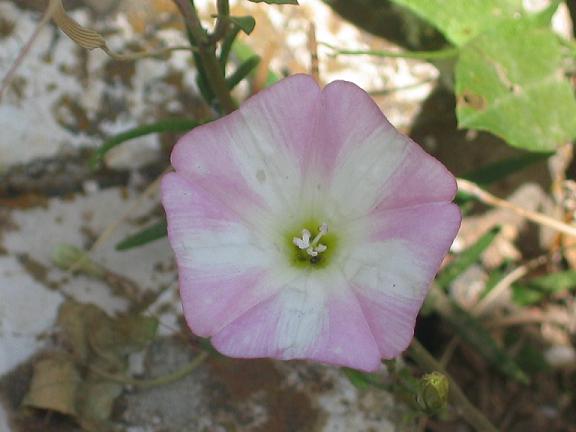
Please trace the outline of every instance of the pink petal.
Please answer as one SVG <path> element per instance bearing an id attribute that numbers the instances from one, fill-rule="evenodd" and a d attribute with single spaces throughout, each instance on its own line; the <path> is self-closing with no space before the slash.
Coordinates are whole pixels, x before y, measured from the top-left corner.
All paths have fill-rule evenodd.
<path id="1" fill-rule="evenodd" d="M 178 173 L 199 184 L 229 206 L 241 212 L 246 206 L 277 209 L 284 206 L 288 212 L 300 194 L 302 173 L 309 161 L 307 156 L 309 147 L 314 144 L 314 138 L 320 112 L 320 89 L 313 79 L 305 75 L 294 75 L 257 94 L 244 103 L 239 110 L 217 121 L 193 129 L 176 144 L 171 157 L 172 164 Z"/>
<path id="2" fill-rule="evenodd" d="M 366 240 L 350 252 L 346 270 L 383 357 L 388 358 L 396 356 L 408 346 L 412 338 L 415 319 L 431 283 L 459 228 L 461 217 L 459 209 L 456 205 L 444 202 L 426 204 L 389 210 L 381 210 L 356 223 L 358 230 L 366 229 Z"/>
<path id="3" fill-rule="evenodd" d="M 167 214 L 169 239 L 177 259 L 180 289 L 185 317 L 193 333 L 208 337 L 258 303 L 274 294 L 269 286 L 258 283 L 263 279 L 272 259 L 268 251 L 263 252 L 259 245 L 260 240 L 249 227 L 233 212 L 200 187 L 175 173 L 165 175 L 162 181 L 162 201 Z"/>
<path id="4" fill-rule="evenodd" d="M 331 152 L 325 152 L 333 167 L 334 175 L 332 187 L 330 193 L 337 202 L 347 202 L 349 217 L 356 217 L 366 213 L 377 206 L 386 207 L 398 207 L 422 203 L 442 201 L 451 201 L 456 191 L 455 179 L 438 161 L 427 154 L 414 142 L 397 131 L 387 120 L 367 93 L 351 83 L 340 81 L 335 81 L 324 88 L 323 95 L 326 111 L 325 116 L 326 128 L 330 136 Z"/>
<path id="5" fill-rule="evenodd" d="M 356 299 L 349 289 L 344 289 L 331 285 L 331 281 L 342 284 L 343 280 L 336 281 L 328 279 L 320 281 L 312 275 L 297 279 L 282 288 L 276 297 L 260 304 L 226 327 L 212 338 L 213 345 L 225 355 L 244 358 L 271 357 L 284 360 L 295 359 L 309 359 L 325 363 L 346 366 L 360 370 L 373 371 L 377 369 L 380 363 L 380 353 Z"/>

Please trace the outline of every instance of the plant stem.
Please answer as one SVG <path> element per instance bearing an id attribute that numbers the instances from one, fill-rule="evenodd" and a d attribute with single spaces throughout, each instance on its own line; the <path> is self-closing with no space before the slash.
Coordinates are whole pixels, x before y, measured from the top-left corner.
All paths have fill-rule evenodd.
<path id="1" fill-rule="evenodd" d="M 229 15 L 229 4 L 228 0 L 217 0 L 217 5 L 218 15 L 217 19 L 216 24 L 213 31 L 208 38 L 209 44 L 213 45 L 225 37 L 227 32 L 230 27 L 230 23 L 227 19 Z"/>
<path id="2" fill-rule="evenodd" d="M 175 382 L 183 378 L 188 375 L 198 367 L 208 356 L 207 352 L 202 352 L 188 364 L 181 368 L 171 373 L 156 378 L 145 380 L 118 375 L 107 372 L 93 366 L 89 366 L 89 369 L 103 378 L 123 384 L 132 385 L 142 388 L 150 388 Z"/>
<path id="3" fill-rule="evenodd" d="M 402 58 L 426 60 L 435 60 L 453 58 L 458 56 L 459 50 L 458 48 L 450 48 L 433 51 L 398 51 L 376 50 L 364 50 L 342 49 L 339 48 L 327 43 L 322 42 L 319 44 L 334 50 L 336 55 L 366 55 L 380 57 Z"/>
<path id="4" fill-rule="evenodd" d="M 185 20 L 189 33 L 196 43 L 198 48 L 198 53 L 203 67 L 205 71 L 206 78 L 211 88 L 225 113 L 230 113 L 236 109 L 236 105 L 231 96 L 217 58 L 215 52 L 214 47 L 210 45 L 205 31 L 202 26 L 196 10 L 192 3 L 187 0 L 173 0 L 179 9 Z"/>
<path id="5" fill-rule="evenodd" d="M 523 217 L 535 223 L 548 227 L 565 234 L 572 236 L 576 236 L 576 226 L 570 225 L 561 221 L 541 213 L 529 210 L 497 197 L 484 190 L 474 183 L 458 177 L 457 182 L 459 191 L 464 192 L 473 196 L 485 204 L 510 210 Z"/>
<path id="6" fill-rule="evenodd" d="M 448 379 L 450 383 L 450 397 L 460 412 L 463 418 L 473 427 L 479 432 L 498 432 L 498 429 L 489 421 L 487 417 L 472 404 L 458 385 L 441 364 L 414 338 L 410 347 L 410 355 L 418 364 L 429 372 L 438 371 L 444 374 Z"/>

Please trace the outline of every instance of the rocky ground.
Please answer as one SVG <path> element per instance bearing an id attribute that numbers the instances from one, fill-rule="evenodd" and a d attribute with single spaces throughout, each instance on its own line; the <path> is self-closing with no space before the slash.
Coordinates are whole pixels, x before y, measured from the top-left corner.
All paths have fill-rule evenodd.
<path id="1" fill-rule="evenodd" d="M 129 374 L 143 380 L 172 372 L 194 357 L 198 350 L 182 326 L 173 259 L 165 239 L 123 253 L 115 250 L 116 242 L 161 217 L 155 181 L 167 165 L 167 151 L 176 138 L 173 134 L 151 135 L 131 141 L 108 155 L 104 169 L 93 172 L 87 164 L 87 153 L 112 134 L 168 116 L 206 117 L 210 112 L 199 100 L 194 80 L 195 72 L 187 52 L 178 51 L 166 57 L 124 62 L 112 60 L 101 51 L 83 51 L 52 25 L 45 26 L 0 102 L 0 350 L 0 431 L 18 432 L 76 430 L 79 413 L 59 404 L 62 415 L 26 409 L 34 367 L 62 349 L 62 326 L 55 323 L 64 302 L 90 303 L 111 316 L 133 310 L 136 297 L 144 313 L 160 320 L 158 335 L 149 345 L 128 354 Z M 393 431 L 403 420 L 403 408 L 387 391 L 359 390 L 338 369 L 299 362 L 280 363 L 266 360 L 249 362 L 226 359 L 213 354 L 192 373 L 180 380 L 144 390 L 135 385 L 122 385 L 109 415 L 115 425 L 132 432 L 241 431 Z M 256 31 L 243 41 L 263 58 L 266 66 L 278 73 L 309 70 L 308 25 L 315 21 L 318 40 L 342 46 L 383 48 L 384 42 L 346 23 L 318 1 L 304 0 L 300 8 L 266 6 L 233 1 L 233 14 L 253 14 L 257 22 Z M 393 123 L 407 131 L 439 73 L 430 64 L 396 59 L 351 62 L 328 56 L 328 50 L 319 46 L 322 79 L 350 79 L 373 93 Z M 180 23 L 169 0 L 124 0 L 119 2 L 89 0 L 64 2 L 74 18 L 104 34 L 110 47 L 117 51 L 184 44 Z M 31 0 L 0 1 L 0 76 L 4 75 L 38 24 L 44 2 Z M 66 272 L 53 264 L 54 253 L 62 243 L 83 249 L 110 277 L 104 278 Z M 208 20 L 213 4 L 197 2 Z M 239 95 L 249 90 L 245 86 L 238 89 Z M 46 407 L 41 402 L 27 407 Z"/>

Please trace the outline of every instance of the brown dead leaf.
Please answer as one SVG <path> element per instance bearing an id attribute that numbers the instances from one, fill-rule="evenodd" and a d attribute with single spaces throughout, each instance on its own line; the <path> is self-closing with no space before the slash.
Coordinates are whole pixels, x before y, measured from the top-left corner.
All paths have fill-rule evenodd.
<path id="1" fill-rule="evenodd" d="M 66 355 L 55 355 L 38 361 L 34 366 L 34 371 L 31 385 L 27 394 L 24 399 L 23 405 L 28 407 L 53 411 L 72 416 L 77 416 L 76 403 L 76 397 L 80 381 L 80 375 L 72 359 Z"/>

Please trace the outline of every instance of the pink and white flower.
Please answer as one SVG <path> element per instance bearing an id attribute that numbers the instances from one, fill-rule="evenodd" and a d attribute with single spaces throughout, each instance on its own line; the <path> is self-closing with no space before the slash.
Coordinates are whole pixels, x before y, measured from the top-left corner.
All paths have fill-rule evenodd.
<path id="1" fill-rule="evenodd" d="M 396 357 L 411 341 L 416 317 L 431 282 L 457 232 L 461 218 L 458 208 L 452 202 L 456 189 L 455 179 L 444 166 L 395 129 L 367 94 L 354 84 L 338 80 L 321 89 L 309 75 L 294 75 L 252 97 L 234 113 L 188 132 L 175 146 L 171 159 L 175 172 L 165 176 L 162 183 L 162 199 L 168 219 L 169 240 L 177 258 L 181 294 L 186 321 L 195 335 L 210 337 L 215 348 L 229 356 L 247 358 L 307 359 L 369 371 L 377 369 L 382 358 Z"/>

